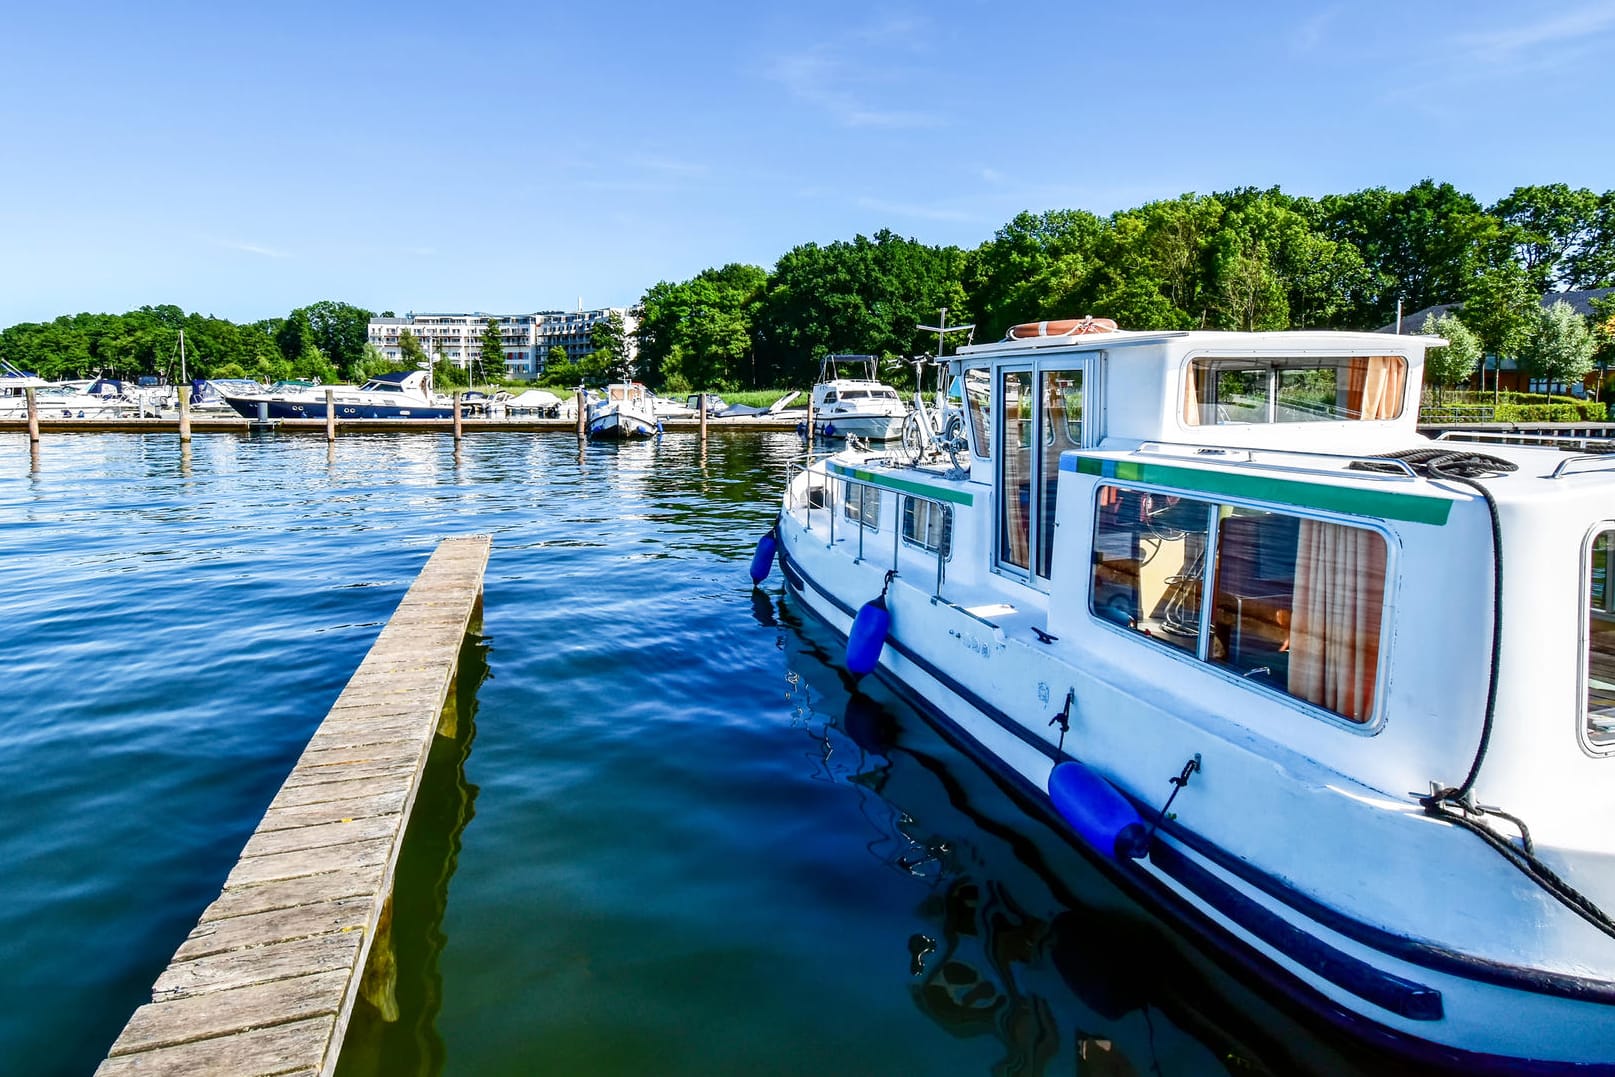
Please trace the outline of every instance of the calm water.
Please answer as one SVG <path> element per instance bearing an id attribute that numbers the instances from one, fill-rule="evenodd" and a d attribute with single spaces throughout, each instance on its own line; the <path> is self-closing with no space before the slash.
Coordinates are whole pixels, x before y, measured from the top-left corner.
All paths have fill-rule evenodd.
<path id="1" fill-rule="evenodd" d="M 491 532 L 483 627 L 462 661 L 462 735 L 437 745 L 402 859 L 397 897 L 398 1021 L 384 1024 L 361 1007 L 343 1059 L 342 1074 L 790 1075 L 1319 1073 L 1384 1067 L 1333 1053 L 1269 1005 L 1171 946 L 1054 835 L 877 683 L 850 690 L 834 639 L 780 598 L 778 573 L 755 594 L 745 572 L 754 541 L 771 519 L 794 436 L 744 436 L 582 449 L 568 436 L 476 435 L 455 456 L 448 438 L 406 435 L 343 439 L 201 435 L 184 458 L 172 436 L 48 435 L 35 462 L 22 435 L 0 435 L 0 553 L 6 707 L 0 713 L 0 1071 L 33 1074 L 89 1074 L 217 888 L 300 750 L 440 536 Z"/>

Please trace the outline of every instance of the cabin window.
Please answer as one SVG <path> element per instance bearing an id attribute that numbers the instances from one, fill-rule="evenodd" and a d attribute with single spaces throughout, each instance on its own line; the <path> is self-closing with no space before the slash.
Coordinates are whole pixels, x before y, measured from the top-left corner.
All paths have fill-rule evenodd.
<path id="1" fill-rule="evenodd" d="M 1035 537 L 1036 576 L 1046 579 L 1051 578 L 1060 454 L 1066 450 L 1080 448 L 1082 443 L 1083 401 L 1083 371 L 1079 369 L 1047 369 L 1040 372 L 1043 431 L 1037 465 L 1038 480 L 1035 491 L 1038 526 Z"/>
<path id="2" fill-rule="evenodd" d="M 1092 609 L 1097 615 L 1151 638 L 1191 653 L 1199 653 L 1202 584 L 1210 523 L 1214 506 L 1204 501 L 1106 485 L 1100 489 L 1093 558 Z"/>
<path id="3" fill-rule="evenodd" d="M 865 484 L 843 479 L 842 484 L 843 513 L 848 520 L 855 521 L 866 527 L 879 530 L 880 490 Z"/>
<path id="4" fill-rule="evenodd" d="M 967 370 L 964 375 L 964 393 L 972 426 L 973 449 L 976 456 L 986 459 L 991 457 L 991 383 L 988 370 L 977 368 Z"/>
<path id="5" fill-rule="evenodd" d="M 1032 374 L 1028 371 L 1002 371 L 999 388 L 1003 409 L 1001 496 L 1003 503 L 999 516 L 998 555 L 1000 562 L 1025 570 L 1030 570 L 1030 542 L 1032 506 L 1033 410 Z"/>
<path id="6" fill-rule="evenodd" d="M 1197 357 L 1190 362 L 1185 381 L 1184 419 L 1188 426 L 1391 419 L 1401 415 L 1407 379 L 1407 361 L 1400 355 L 1379 356 L 1291 357 Z"/>
<path id="7" fill-rule="evenodd" d="M 1589 743 L 1593 748 L 1606 750 L 1615 748 L 1615 586 L 1615 530 L 1604 530 L 1595 535 L 1591 544 L 1588 571 L 1589 608 L 1586 638 L 1585 709 L 1585 731 Z"/>
<path id="8" fill-rule="evenodd" d="M 933 501 L 912 497 L 903 497 L 902 537 L 905 542 L 931 552 L 940 552 L 945 559 L 951 555 L 951 535 L 953 515 L 949 507 Z"/>
<path id="9" fill-rule="evenodd" d="M 1177 648 L 1250 681 L 1287 694 L 1358 724 L 1370 721 L 1376 692 L 1387 574 L 1387 545 L 1383 536 L 1374 530 L 1244 507 L 1220 505 L 1117 486 L 1099 488 L 1092 597 L 1094 614 Z M 1200 596 L 1208 586 L 1212 597 L 1208 616 L 1202 621 Z"/>

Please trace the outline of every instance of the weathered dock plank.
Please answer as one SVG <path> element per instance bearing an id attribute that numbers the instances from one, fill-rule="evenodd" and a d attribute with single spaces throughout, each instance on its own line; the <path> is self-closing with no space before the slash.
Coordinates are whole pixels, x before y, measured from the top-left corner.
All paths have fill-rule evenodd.
<path id="1" fill-rule="evenodd" d="M 372 946 L 385 922 L 398 855 L 425 763 L 444 716 L 454 712 L 452 692 L 459 653 L 479 605 L 489 548 L 488 536 L 470 536 L 441 543 L 306 747 L 212 903 L 154 984 L 151 1002 L 137 1009 L 96 1073 L 101 1077 L 135 1074 L 214 1074 L 247 1077 L 332 1074 Z"/>

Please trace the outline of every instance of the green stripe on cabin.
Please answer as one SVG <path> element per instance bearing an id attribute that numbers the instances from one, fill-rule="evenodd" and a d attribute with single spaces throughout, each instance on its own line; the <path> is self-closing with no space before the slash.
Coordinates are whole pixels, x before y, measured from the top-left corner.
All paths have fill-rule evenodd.
<path id="1" fill-rule="evenodd" d="M 973 506 L 973 497 L 971 493 L 945 488 L 934 487 L 911 481 L 827 461 L 827 470 L 842 477 L 868 483 L 877 487 L 965 506 Z"/>
<path id="2" fill-rule="evenodd" d="M 1151 462 L 1095 458 L 1068 455 L 1062 459 L 1062 469 L 1125 482 L 1141 482 L 1242 499 L 1269 502 L 1375 518 L 1390 519 L 1440 526 L 1446 525 L 1453 501 L 1409 492 L 1333 485 L 1269 474 L 1257 474 L 1175 466 Z"/>

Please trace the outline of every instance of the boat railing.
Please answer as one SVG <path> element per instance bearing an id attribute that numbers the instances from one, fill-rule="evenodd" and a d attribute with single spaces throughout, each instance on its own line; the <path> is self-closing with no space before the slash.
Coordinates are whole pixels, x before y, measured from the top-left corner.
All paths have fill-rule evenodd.
<path id="1" fill-rule="evenodd" d="M 1435 440 L 1442 441 L 1472 441 L 1486 443 L 1531 445 L 1549 447 L 1589 449 L 1597 447 L 1606 452 L 1615 452 L 1615 439 L 1606 434 L 1576 434 L 1572 433 L 1542 434 L 1502 431 L 1455 430 L 1442 432 Z"/>
<path id="2" fill-rule="evenodd" d="M 833 546 L 837 541 L 837 524 L 839 519 L 847 519 L 843 526 L 856 526 L 857 561 L 866 561 L 866 536 L 880 533 L 881 527 L 868 524 L 864 510 L 866 491 L 873 491 L 877 498 L 889 492 L 894 498 L 890 568 L 895 572 L 899 571 L 902 545 L 902 498 L 925 504 L 944 519 L 951 520 L 950 507 L 942 500 L 913 492 L 889 490 L 871 481 L 853 476 L 832 474 L 826 467 L 814 468 L 813 464 L 829 458 L 835 453 L 815 453 L 811 450 L 802 457 L 790 461 L 787 467 L 787 489 L 794 489 L 798 473 L 806 473 L 805 485 L 799 505 L 804 514 L 804 528 L 811 530 L 815 508 L 828 513 L 829 544 Z M 923 544 L 911 543 L 918 550 L 932 552 L 935 561 L 933 596 L 941 597 L 946 577 L 946 566 L 952 543 L 951 533 L 945 528 L 933 550 Z M 859 509 L 855 517 L 845 517 L 845 507 L 849 499 L 843 491 L 855 490 Z"/>
<path id="3" fill-rule="evenodd" d="M 1260 450 L 1166 445 L 1161 443 L 1143 443 L 1134 453 L 1155 455 L 1191 463 L 1238 463 L 1250 467 L 1279 472 L 1324 475 L 1360 479 L 1400 481 L 1416 480 L 1420 477 L 1408 463 L 1395 457 L 1291 450 Z M 1298 462 L 1303 461 L 1327 461 L 1331 466 Z M 1352 469 L 1352 465 L 1368 465 L 1358 470 Z"/>

